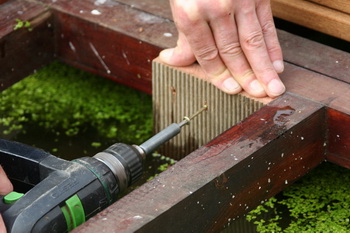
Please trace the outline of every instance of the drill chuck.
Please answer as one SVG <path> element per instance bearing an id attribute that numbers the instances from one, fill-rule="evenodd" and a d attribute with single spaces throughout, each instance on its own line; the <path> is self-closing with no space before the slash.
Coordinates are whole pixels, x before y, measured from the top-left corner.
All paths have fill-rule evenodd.
<path id="1" fill-rule="evenodd" d="M 135 183 L 139 178 L 142 174 L 142 156 L 136 148 L 132 146 L 126 144 L 120 143 L 116 143 L 111 146 L 104 151 L 97 154 L 93 157 L 104 163 L 112 172 L 115 176 L 118 181 L 119 181 L 120 191 L 125 191 L 127 187 Z"/>

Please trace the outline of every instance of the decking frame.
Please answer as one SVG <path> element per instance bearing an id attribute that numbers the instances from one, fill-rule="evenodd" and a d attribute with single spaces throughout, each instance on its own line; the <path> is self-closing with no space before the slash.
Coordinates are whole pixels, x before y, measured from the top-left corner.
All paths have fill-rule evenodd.
<path id="1" fill-rule="evenodd" d="M 283 31 L 278 31 L 287 67 L 281 77 L 286 85 L 288 92 L 240 123 L 192 153 L 155 179 L 147 183 L 114 204 L 74 231 L 75 232 L 219 232 L 225 223 L 242 215 L 263 201 L 279 192 L 326 159 L 343 167 L 350 167 L 350 54 L 298 37 Z M 151 94 L 151 62 L 162 48 L 175 46 L 177 33 L 171 18 L 167 0 L 107 0 L 104 4 L 97 6 L 93 0 L 59 0 L 55 2 L 48 0 L 2 0 L 0 8 L 0 90 L 5 88 L 55 59 L 85 70 L 98 74 Z M 25 29 L 13 30 L 17 18 L 31 22 L 32 32 Z M 283 114 L 285 109 L 293 110 L 294 114 Z M 98 10 L 102 15 L 93 15 L 91 10 Z"/>

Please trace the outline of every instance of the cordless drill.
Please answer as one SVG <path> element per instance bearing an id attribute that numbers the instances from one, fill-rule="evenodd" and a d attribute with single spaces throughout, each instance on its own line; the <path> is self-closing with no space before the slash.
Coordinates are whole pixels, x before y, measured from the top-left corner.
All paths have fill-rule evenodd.
<path id="1" fill-rule="evenodd" d="M 13 192 L 3 197 L 0 201 L 0 211 L 9 233 L 46 232 L 68 232 L 116 201 L 118 194 L 136 181 L 142 175 L 142 159 L 164 143 L 180 133 L 182 127 L 190 122 L 189 121 L 208 107 L 205 106 L 191 117 L 185 117 L 182 122 L 172 124 L 139 146 L 117 143 L 91 157 L 85 157 L 69 161 L 58 158 L 42 150 L 16 142 L 0 139 L 0 162 L 7 174 L 13 182 L 19 182 L 30 188 L 23 194 Z"/>

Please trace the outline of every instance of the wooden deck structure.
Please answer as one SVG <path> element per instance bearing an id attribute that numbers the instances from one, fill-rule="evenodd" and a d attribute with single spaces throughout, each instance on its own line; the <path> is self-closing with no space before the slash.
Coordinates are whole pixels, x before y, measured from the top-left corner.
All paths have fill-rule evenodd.
<path id="1" fill-rule="evenodd" d="M 293 35 L 284 31 L 278 31 L 286 63 L 285 71 L 281 76 L 287 88 L 288 92 L 216 138 L 206 145 L 193 152 L 156 178 L 123 198 L 78 228 L 73 232 L 219 232 L 227 222 L 244 214 L 268 198 L 278 193 L 324 160 L 332 162 L 350 169 L 350 54 Z M 83 0 L 0 0 L 0 90 L 5 88 L 55 59 L 61 60 L 68 64 L 106 77 L 151 94 L 151 63 L 162 48 L 175 46 L 177 34 L 170 12 L 167 0 Z M 32 30 L 24 28 L 13 31 L 17 19 L 30 22 Z"/>

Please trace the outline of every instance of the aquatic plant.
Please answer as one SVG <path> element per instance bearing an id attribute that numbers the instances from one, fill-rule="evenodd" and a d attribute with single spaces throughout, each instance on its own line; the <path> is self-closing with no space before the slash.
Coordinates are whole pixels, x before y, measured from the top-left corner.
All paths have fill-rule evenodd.
<path id="1" fill-rule="evenodd" d="M 14 26 L 13 30 L 17 30 L 23 28 L 27 28 L 28 31 L 32 31 L 33 30 L 31 26 L 31 23 L 28 21 L 23 21 L 20 19 L 16 19 L 15 22 L 16 20 L 16 24 Z"/>
<path id="2" fill-rule="evenodd" d="M 58 62 L 54 62 L 12 86 L 12 87 L 0 93 L 0 126 L 5 126 L 4 133 L 8 134 L 18 130 L 26 130 L 27 124 L 32 124 L 59 133 L 64 132 L 70 136 L 76 135 L 90 127 L 95 128 L 98 134 L 103 137 L 111 138 L 128 143 L 139 143 L 151 136 L 152 130 L 152 106 L 151 97 L 145 94 L 127 87 L 119 85 L 114 82 L 62 64 Z M 95 147 L 99 145 L 93 143 Z"/>
<path id="3" fill-rule="evenodd" d="M 334 232 L 341 233 L 350 232 L 350 192 L 349 188 L 350 180 L 350 170 L 328 163 L 324 163 L 310 173 L 299 181 L 295 183 L 284 191 L 281 198 L 277 198 L 273 197 L 266 202 L 250 212 L 247 216 L 247 221 L 252 221 L 256 224 L 258 232 L 284 232 L 288 233 L 301 232 L 320 232 L 324 233 L 329 232 Z M 262 215 L 265 213 L 271 213 L 271 218 L 263 220 Z"/>

